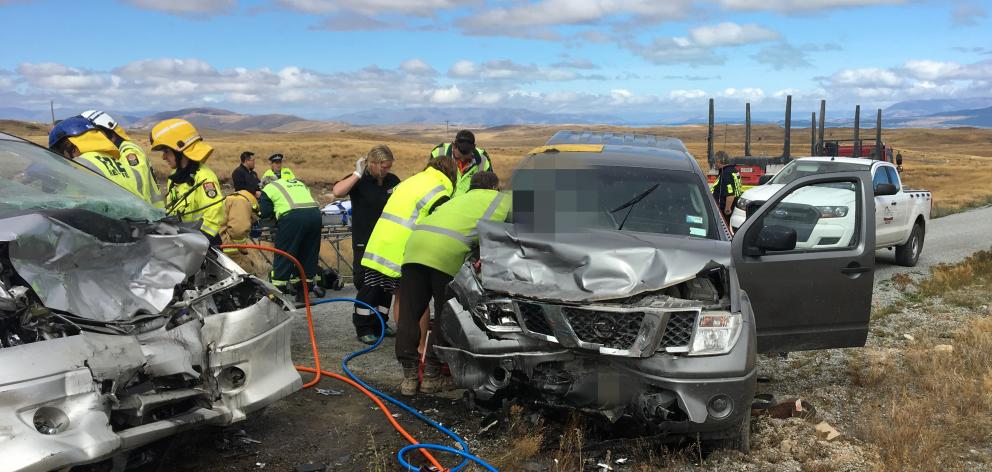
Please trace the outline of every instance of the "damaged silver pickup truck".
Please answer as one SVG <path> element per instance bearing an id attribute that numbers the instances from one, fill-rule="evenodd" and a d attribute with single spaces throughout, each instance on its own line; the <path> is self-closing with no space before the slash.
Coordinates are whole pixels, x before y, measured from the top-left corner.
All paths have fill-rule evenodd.
<path id="1" fill-rule="evenodd" d="M 26 141 L 0 133 L 0 412 L 0 470 L 121 470 L 153 459 L 145 446 L 188 428 L 206 425 L 227 425 L 301 388 L 301 380 L 290 360 L 290 312 L 271 286 L 245 273 L 221 253 L 212 249 L 199 231 L 162 222 L 163 213 L 89 171 Z"/>
<path id="2" fill-rule="evenodd" d="M 525 157 L 513 176 L 512 223 L 481 222 L 479 260 L 468 260 L 450 286 L 455 294 L 439 315 L 444 344 L 434 347 L 475 404 L 494 407 L 506 398 L 518 397 L 546 407 L 577 409 L 614 422 L 624 420 L 655 433 L 697 433 L 707 447 L 749 450 L 750 407 L 756 387 L 756 353 L 863 346 L 867 335 L 874 262 L 872 177 L 866 172 L 841 172 L 803 177 L 779 190 L 732 238 L 707 188 L 704 174 L 680 140 L 643 135 L 561 132 Z M 857 227 L 849 239 L 828 250 L 796 247 L 797 235 L 810 232 L 819 220 L 837 212 L 816 205 L 818 201 L 851 203 Z"/>

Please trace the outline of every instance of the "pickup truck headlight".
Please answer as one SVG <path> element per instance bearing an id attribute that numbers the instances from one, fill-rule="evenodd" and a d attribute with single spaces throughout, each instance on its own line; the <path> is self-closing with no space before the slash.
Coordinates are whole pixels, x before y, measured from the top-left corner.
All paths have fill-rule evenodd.
<path id="1" fill-rule="evenodd" d="M 818 206 L 816 207 L 820 212 L 822 218 L 842 218 L 847 216 L 849 210 L 847 206 Z"/>
<path id="2" fill-rule="evenodd" d="M 508 300 L 489 300 L 473 307 L 472 312 L 483 321 L 487 329 L 494 332 L 522 332 L 518 324 L 512 301 Z"/>
<path id="3" fill-rule="evenodd" d="M 726 354 L 731 350 L 738 340 L 742 327 L 742 320 L 740 314 L 721 312 L 702 312 L 697 319 L 695 330 L 688 355 L 694 356 Z"/>
<path id="4" fill-rule="evenodd" d="M 734 206 L 739 209 L 741 210 L 746 211 L 747 207 L 747 205 L 752 201 L 739 196 L 735 201 L 735 202 Z"/>

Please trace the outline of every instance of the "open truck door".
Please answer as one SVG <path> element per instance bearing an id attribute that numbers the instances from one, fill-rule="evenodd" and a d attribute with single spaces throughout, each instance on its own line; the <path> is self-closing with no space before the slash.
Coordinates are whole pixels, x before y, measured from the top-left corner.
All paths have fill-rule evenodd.
<path id="1" fill-rule="evenodd" d="M 871 175 L 866 171 L 822 174 L 798 179 L 781 189 L 741 226 L 732 242 L 733 260 L 739 284 L 750 301 L 756 324 L 758 352 L 779 352 L 863 346 L 867 337 L 872 294 L 875 250 L 874 205 Z M 829 226 L 841 243 L 828 250 L 796 246 L 796 241 L 806 241 L 817 224 L 821 230 Z"/>

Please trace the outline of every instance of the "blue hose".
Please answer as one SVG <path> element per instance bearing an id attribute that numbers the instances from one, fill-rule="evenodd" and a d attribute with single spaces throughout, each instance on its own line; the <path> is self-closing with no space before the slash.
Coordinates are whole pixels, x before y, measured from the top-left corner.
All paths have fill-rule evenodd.
<path id="1" fill-rule="evenodd" d="M 452 453 L 478 464 L 489 471 L 498 472 L 496 468 L 490 465 L 480 458 L 465 451 L 445 446 L 433 444 L 422 444 L 418 445 L 409 445 L 403 448 L 398 452 L 397 456 L 401 465 L 405 467 L 409 470 L 419 470 L 404 460 L 404 457 L 408 452 L 419 449 L 437 450 Z"/>
<path id="2" fill-rule="evenodd" d="M 460 436 L 424 415 L 415 409 L 396 399 L 376 389 L 362 380 L 350 371 L 347 364 L 354 358 L 368 353 L 376 349 L 384 341 L 385 327 L 385 321 L 380 313 L 375 308 L 360 300 L 349 298 L 331 298 L 318 300 L 311 302 L 311 306 L 334 302 L 344 302 L 357 304 L 368 308 L 375 314 L 380 324 L 380 337 L 372 346 L 359 351 L 353 352 L 344 357 L 342 361 L 342 369 L 347 376 L 381 398 L 406 411 L 425 423 L 450 437 L 461 446 L 462 450 L 453 449 L 447 446 L 432 444 L 425 444 L 411 445 L 413 449 L 436 449 L 455 453 L 464 458 L 460 464 L 449 470 L 456 472 L 473 462 L 477 463 L 495 472 L 497 470 L 481 459 L 470 454 L 470 447 Z M 400 462 L 408 471 L 418 472 L 420 469 L 409 464 L 402 458 L 408 448 L 404 448 L 398 454 Z"/>

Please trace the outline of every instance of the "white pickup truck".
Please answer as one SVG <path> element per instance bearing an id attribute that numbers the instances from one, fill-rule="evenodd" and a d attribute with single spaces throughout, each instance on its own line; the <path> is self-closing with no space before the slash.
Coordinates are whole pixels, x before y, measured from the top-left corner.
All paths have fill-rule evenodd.
<path id="1" fill-rule="evenodd" d="M 730 225 L 736 231 L 752 213 L 780 189 L 796 179 L 810 175 L 857 170 L 870 166 L 875 194 L 876 249 L 895 247 L 897 264 L 914 267 L 922 250 L 927 226 L 929 222 L 932 202 L 931 192 L 924 190 L 903 189 L 896 166 L 888 162 L 859 158 L 831 157 L 803 157 L 795 160 L 787 165 L 765 184 L 747 190 L 735 203 L 735 208 L 730 219 Z M 806 199 L 819 202 L 819 215 L 813 215 L 809 231 L 798 235 L 797 248 L 803 247 L 816 250 L 829 249 L 849 240 L 855 229 L 855 218 L 847 210 L 856 203 L 842 200 L 851 196 L 852 192 L 822 187 L 807 189 L 819 195 L 792 195 L 793 203 L 802 204 Z M 828 197 L 831 192 L 837 193 L 836 205 L 822 206 L 823 201 L 834 202 Z"/>

